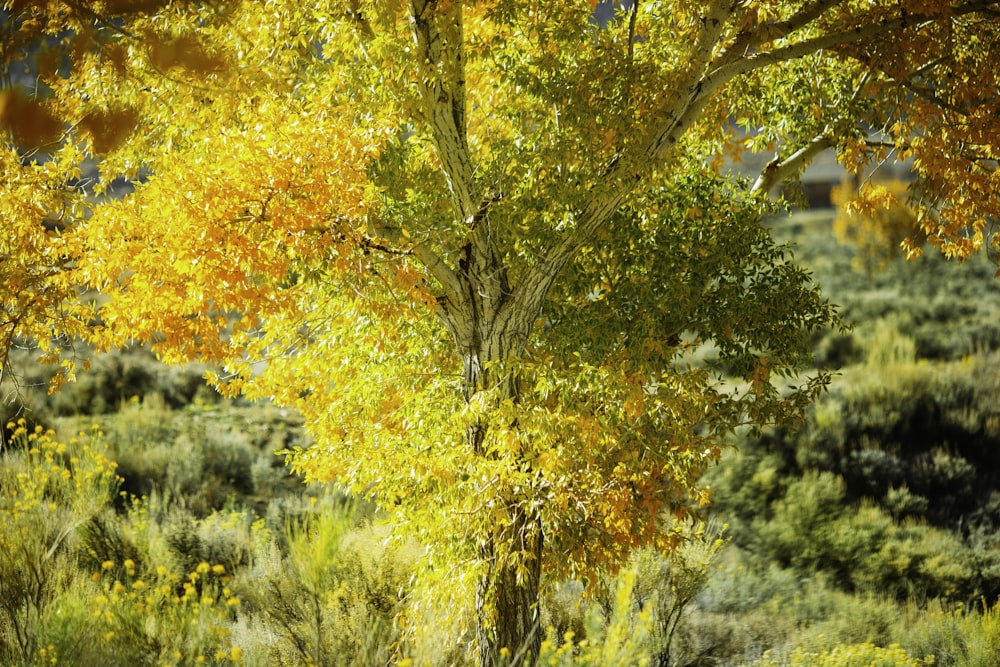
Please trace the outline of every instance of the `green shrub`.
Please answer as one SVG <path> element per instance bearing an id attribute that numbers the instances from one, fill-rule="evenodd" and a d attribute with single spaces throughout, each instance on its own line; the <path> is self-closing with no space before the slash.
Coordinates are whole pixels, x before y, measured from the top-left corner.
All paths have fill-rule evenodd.
<path id="1" fill-rule="evenodd" d="M 920 606 L 909 604 L 906 609 L 906 615 L 897 629 L 896 635 L 900 644 L 906 647 L 911 655 L 933 656 L 936 667 L 996 667 L 1000 662 L 1000 610 L 997 606 L 987 607 L 980 604 L 971 606 L 959 605 L 946 608 L 939 604 Z"/>
<path id="2" fill-rule="evenodd" d="M 187 510 L 200 519 L 234 501 L 264 514 L 270 500 L 279 496 L 299 496 L 304 488 L 301 480 L 292 476 L 271 447 L 299 437 L 299 426 L 291 419 L 271 418 L 272 410 L 241 407 L 222 404 L 209 407 L 193 407 L 180 411 L 172 409 L 155 394 L 140 401 L 129 401 L 119 413 L 102 417 L 109 449 L 118 464 L 123 489 L 128 496 L 142 497 L 157 494 L 163 500 Z M 76 418 L 63 420 L 61 431 L 65 432 L 91 420 Z M 243 429 L 257 415 L 268 420 L 267 425 Z"/>
<path id="3" fill-rule="evenodd" d="M 637 576 L 633 570 L 625 570 L 618 578 L 609 617 L 604 615 L 599 605 L 591 606 L 584 623 L 585 638 L 578 639 L 571 630 L 560 637 L 550 630 L 542 644 L 537 665 L 547 667 L 603 667 L 613 665 L 632 665 L 640 667 L 652 664 L 651 655 L 656 649 L 658 641 L 655 637 L 653 614 L 649 608 L 636 614 L 635 603 Z"/>
<path id="4" fill-rule="evenodd" d="M 933 664 L 908 656 L 902 648 L 894 645 L 887 648 L 879 647 L 869 643 L 847 646 L 837 646 L 827 651 L 815 652 L 796 650 L 786 658 L 778 658 L 768 655 L 753 664 L 752 667 L 920 667 Z"/>
<path id="5" fill-rule="evenodd" d="M 412 562 L 397 560 L 398 552 L 386 548 L 384 536 L 376 537 L 370 529 L 358 530 L 353 508 L 328 500 L 317 504 L 312 514 L 289 523 L 281 547 L 273 542 L 259 550 L 253 566 L 241 571 L 236 584 L 247 602 L 247 610 L 253 618 L 248 635 L 266 635 L 272 639 L 265 645 L 259 644 L 250 651 L 273 664 L 358 665 L 387 664 L 398 649 L 394 619 L 402 609 L 402 602 L 411 574 Z"/>
<path id="6" fill-rule="evenodd" d="M 0 449 L 0 613 L 0 663 L 33 664 L 46 662 L 54 658 L 74 662 L 86 649 L 88 618 L 80 613 L 70 613 L 65 591 L 79 591 L 79 574 L 74 556 L 77 529 L 105 510 L 118 485 L 114 464 L 104 456 L 98 431 L 66 444 L 56 441 L 52 431 L 44 431 L 39 427 L 28 431 L 25 420 L 7 426 L 14 433 L 11 441 Z"/>
<path id="7" fill-rule="evenodd" d="M 731 547 L 726 553 L 726 562 L 711 573 L 704 592 L 698 597 L 699 608 L 705 612 L 726 615 L 741 615 L 769 606 L 773 601 L 792 599 L 802 594 L 802 579 L 793 571 L 780 567 L 772 561 L 764 563 Z"/>
<path id="8" fill-rule="evenodd" d="M 697 638 L 688 625 L 695 599 L 703 592 L 725 541 L 721 538 L 726 526 L 711 521 L 690 523 L 675 526 L 682 541 L 676 549 L 666 554 L 644 548 L 633 553 L 625 567 L 616 574 L 601 580 L 588 592 L 580 582 L 568 581 L 556 583 L 543 592 L 541 626 L 547 628 L 547 640 L 557 664 L 593 664 L 589 662 L 565 663 L 566 641 L 576 647 L 591 645 L 593 641 L 603 642 L 619 631 L 618 625 L 627 623 L 620 607 L 623 588 L 631 592 L 631 624 L 645 636 L 642 649 L 647 664 L 665 667 L 682 664 L 696 655 Z M 596 625 L 595 612 L 604 623 Z"/>
<path id="9" fill-rule="evenodd" d="M 840 571 L 842 567 L 841 559 L 843 552 L 836 540 L 838 532 L 836 522 L 842 513 L 845 494 L 843 480 L 829 472 L 808 472 L 804 477 L 791 483 L 785 495 L 773 504 L 773 520 L 760 527 L 758 538 L 762 552 L 782 564 L 791 566 L 806 573 L 827 569 Z"/>
<path id="10" fill-rule="evenodd" d="M 232 642 L 230 627 L 242 602 L 227 585 L 229 577 L 223 565 L 202 562 L 189 572 L 184 573 L 159 565 L 141 570 L 131 560 L 120 564 L 108 559 L 94 576 L 98 588 L 88 601 L 104 646 L 102 657 L 106 664 L 133 665 L 185 665 L 194 664 L 235 665 L 243 662 L 243 649 Z"/>

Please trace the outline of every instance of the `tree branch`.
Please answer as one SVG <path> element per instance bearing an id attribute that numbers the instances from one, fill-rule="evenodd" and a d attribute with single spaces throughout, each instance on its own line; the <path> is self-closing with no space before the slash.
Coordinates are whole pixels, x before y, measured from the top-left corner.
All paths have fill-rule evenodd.
<path id="1" fill-rule="evenodd" d="M 862 41 L 870 40 L 897 30 L 922 24 L 931 19 L 928 15 L 903 13 L 898 17 L 882 19 L 874 23 L 805 40 L 766 52 L 748 55 L 722 65 L 709 73 L 694 85 L 689 98 L 681 97 L 683 111 L 675 116 L 668 116 L 668 121 L 655 133 L 649 144 L 648 153 L 653 157 L 674 145 L 703 109 L 711 95 L 735 77 L 765 67 L 797 59 L 825 49 L 831 49 Z M 963 15 L 982 11 L 990 6 L 1000 4 L 1000 0 L 974 0 L 955 9 L 952 15 Z"/>
<path id="2" fill-rule="evenodd" d="M 835 141 L 829 133 L 823 133 L 815 137 L 806 144 L 784 160 L 776 158 L 767 164 L 753 185 L 750 191 L 751 195 L 765 195 L 774 187 L 802 169 L 817 155 L 823 151 L 835 145 Z"/>
<path id="3" fill-rule="evenodd" d="M 871 40 L 895 31 L 919 25 L 935 19 L 931 15 L 901 12 L 898 17 L 885 17 L 868 24 L 809 39 L 765 52 L 743 56 L 716 69 L 705 80 L 705 89 L 714 91 L 724 83 L 739 75 L 767 66 L 794 60 L 822 50 L 833 49 L 854 43 Z M 1000 0 L 973 0 L 955 8 L 952 12 L 952 16 L 960 16 L 985 11 L 992 7 L 1000 4 Z"/>
<path id="4" fill-rule="evenodd" d="M 432 249 L 427 241 L 420 241 L 412 246 L 412 251 L 414 255 L 427 269 L 430 273 L 442 286 L 446 296 L 454 296 L 461 292 L 462 286 L 457 273 Z"/>
<path id="5" fill-rule="evenodd" d="M 756 180 L 750 191 L 751 195 L 765 195 L 775 186 L 805 167 L 814 157 L 823 151 L 836 145 L 835 134 L 828 123 L 824 131 L 783 161 L 778 156 L 768 164 Z M 863 93 L 871 79 L 871 71 L 866 71 L 862 77 L 846 106 L 852 107 Z"/>
<path id="6" fill-rule="evenodd" d="M 611 217 L 621 206 L 640 178 L 629 173 L 660 153 L 655 131 L 652 138 L 623 154 L 616 155 L 600 180 L 583 198 L 584 202 L 576 215 L 577 225 L 560 243 L 550 249 L 515 289 L 513 301 L 526 308 L 538 310 L 552 282 L 578 251 Z M 665 127 L 682 131 L 677 125 L 701 92 L 699 80 L 704 77 L 705 69 L 735 7 L 731 0 L 712 0 L 699 21 L 699 29 L 691 50 L 689 73 L 678 88 L 685 91 L 663 115 L 666 120 Z M 707 102 L 706 95 L 701 102 L 701 109 Z"/>
<path id="7" fill-rule="evenodd" d="M 783 38 L 806 26 L 828 10 L 840 4 L 845 0 L 819 0 L 813 4 L 803 8 L 797 13 L 785 20 L 766 26 L 756 26 L 752 29 L 746 29 L 739 34 L 733 44 L 725 52 L 737 58 L 746 55 L 749 49 L 753 49 L 765 42 Z"/>
<path id="8" fill-rule="evenodd" d="M 416 61 L 421 69 L 419 82 L 424 114 L 445 175 L 449 185 L 455 210 L 461 221 L 471 226 L 479 209 L 480 199 L 474 178 L 475 171 L 467 138 L 463 30 L 461 2 L 441 2 L 437 0 L 410 0 L 411 22 L 416 49 Z"/>
<path id="9" fill-rule="evenodd" d="M 642 150 L 615 156 L 605 173 L 604 178 L 587 193 L 586 201 L 577 214 L 577 226 L 561 242 L 548 251 L 515 291 L 516 301 L 528 300 L 539 307 L 552 281 L 578 251 L 623 203 L 627 195 L 640 179 L 639 175 L 629 175 L 632 170 L 643 170 L 641 164 L 651 158 L 661 158 L 676 144 L 721 87 L 736 77 L 764 67 L 777 65 L 821 51 L 875 39 L 895 31 L 920 25 L 935 19 L 929 15 L 903 12 L 898 16 L 880 18 L 863 25 L 806 39 L 761 53 L 737 53 L 731 46 L 726 52 L 735 56 L 735 60 L 719 59 L 719 66 L 705 72 L 706 63 L 735 7 L 728 1 L 714 0 L 701 20 L 701 28 L 691 52 L 691 75 L 678 88 L 679 93 L 674 102 L 662 115 L 660 124 L 649 133 Z M 784 161 L 772 164 L 771 173 L 764 173 L 753 191 L 769 187 L 802 166 L 819 152 L 833 145 L 832 140 L 821 134 Z M 777 24 L 770 38 L 785 37 L 804 27 L 843 0 L 818 0 L 787 20 Z M 1000 0 L 972 0 L 955 8 L 951 15 L 958 16 L 986 11 L 999 4 Z"/>
<path id="10" fill-rule="evenodd" d="M 694 47 L 692 51 L 692 59 L 701 66 L 708 62 L 712 52 L 716 46 L 729 18 L 735 9 L 735 4 L 729 0 L 714 0 L 709 6 L 705 14 L 700 20 L 700 29 L 695 41 Z"/>
<path id="11" fill-rule="evenodd" d="M 381 225 L 376 220 L 368 219 L 368 235 L 372 238 L 382 237 L 398 246 L 404 246 L 409 245 L 409 251 L 427 270 L 431 276 L 441 284 L 445 296 L 451 298 L 457 297 L 462 291 L 462 284 L 457 273 L 434 250 L 428 241 L 415 241 L 404 235 L 401 229 Z"/>

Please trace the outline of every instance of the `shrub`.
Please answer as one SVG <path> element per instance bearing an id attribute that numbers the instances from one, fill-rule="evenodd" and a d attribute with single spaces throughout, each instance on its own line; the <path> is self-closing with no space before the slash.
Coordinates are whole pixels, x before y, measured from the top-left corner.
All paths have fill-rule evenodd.
<path id="1" fill-rule="evenodd" d="M 903 649 L 896 645 L 885 648 L 879 647 L 869 643 L 847 646 L 837 646 L 827 651 L 815 652 L 796 650 L 789 657 L 780 659 L 769 655 L 754 663 L 752 667 L 920 667 L 933 664 L 933 662 L 926 663 L 919 659 L 910 657 Z"/>
<path id="2" fill-rule="evenodd" d="M 634 552 L 625 567 L 616 574 L 600 581 L 589 591 L 577 581 L 560 582 L 546 590 L 542 602 L 541 627 L 547 627 L 547 642 L 556 664 L 593 664 L 589 662 L 565 663 L 566 643 L 577 648 L 604 642 L 615 636 L 627 619 L 621 614 L 622 591 L 628 589 L 631 597 L 631 623 L 643 634 L 642 651 L 644 663 L 661 667 L 683 664 L 695 654 L 698 639 L 687 625 L 694 601 L 703 591 L 725 541 L 721 537 L 726 527 L 714 521 L 692 522 L 675 526 L 681 542 L 675 550 L 665 553 L 644 549 Z M 603 623 L 595 625 L 599 617 Z"/>
<path id="3" fill-rule="evenodd" d="M 21 388 L 12 386 L 8 383 L 0 384 L 0 444 L 12 441 L 18 428 L 23 428 L 32 433 L 36 427 L 41 427 L 43 432 L 53 427 L 55 423 L 55 418 L 48 406 L 30 392 L 26 392 Z M 19 426 L 23 419 L 23 425 Z"/>
<path id="4" fill-rule="evenodd" d="M 911 604 L 907 606 L 906 615 L 899 627 L 896 635 L 900 644 L 906 647 L 911 655 L 922 655 L 933 658 L 935 667 L 996 667 L 1000 653 L 1000 609 L 979 604 L 971 606 L 958 605 L 948 609 L 939 604 L 922 607 Z"/>
<path id="5" fill-rule="evenodd" d="M 255 651 L 264 652 L 271 664 L 358 665 L 387 664 L 398 649 L 394 618 L 401 610 L 412 564 L 395 560 L 397 553 L 386 548 L 385 540 L 356 529 L 354 509 L 328 500 L 317 505 L 312 514 L 289 522 L 283 541 L 283 553 L 274 542 L 259 551 L 253 566 L 241 572 L 236 584 L 247 602 L 247 610 L 254 617 L 252 634 L 266 633 L 274 638 L 267 647 L 258 645 Z"/>
<path id="6" fill-rule="evenodd" d="M 113 664 L 132 665 L 146 664 L 173 665 L 208 663 L 221 666 L 242 663 L 243 649 L 232 643 L 230 626 L 241 603 L 227 585 L 229 578 L 223 565 L 201 562 L 191 572 L 181 573 L 161 565 L 141 571 L 131 560 L 120 564 L 108 560 L 94 576 L 99 588 L 88 601 L 104 644 L 103 659 Z M 124 571 L 124 576 L 118 576 L 119 565 Z"/>
<path id="7" fill-rule="evenodd" d="M 165 501 L 190 511 L 196 517 L 203 518 L 235 501 L 264 513 L 270 499 L 280 495 L 301 495 L 303 488 L 301 481 L 291 475 L 270 446 L 283 444 L 298 427 L 291 419 L 280 421 L 267 417 L 269 411 L 225 405 L 194 407 L 181 411 L 173 410 L 154 394 L 141 401 L 129 401 L 119 413 L 102 417 L 109 449 L 119 466 L 123 489 L 130 496 L 142 497 L 156 493 Z M 263 416 L 270 421 L 265 427 L 243 428 L 255 416 Z M 81 419 L 66 419 L 63 430 L 80 423 Z"/>
<path id="8" fill-rule="evenodd" d="M 584 623 L 585 638 L 579 640 L 571 630 L 560 637 L 550 630 L 542 644 L 537 665 L 547 667 L 603 667 L 613 665 L 631 665 L 642 667 L 652 664 L 650 655 L 657 643 L 652 616 L 650 608 L 636 614 L 634 602 L 637 580 L 636 572 L 626 569 L 618 579 L 609 616 L 605 616 L 598 605 L 591 607 Z"/>
<path id="9" fill-rule="evenodd" d="M 73 555 L 76 529 L 104 510 L 116 490 L 118 482 L 113 463 L 104 456 L 98 430 L 65 444 L 55 440 L 53 432 L 36 428 L 29 431 L 24 420 L 7 426 L 13 433 L 12 441 L 4 447 L 0 472 L 0 663 L 32 664 L 56 657 L 69 659 L 86 648 L 80 643 L 86 636 L 86 617 L 69 611 L 63 591 L 78 591 L 78 576 Z"/>
<path id="10" fill-rule="evenodd" d="M 692 658 L 696 653 L 694 647 L 695 641 L 685 624 L 692 603 L 704 590 L 713 567 L 725 542 L 721 536 L 726 527 L 713 522 L 684 527 L 685 539 L 677 549 L 665 555 L 641 550 L 631 561 L 639 583 L 635 589 L 639 610 L 645 609 L 644 597 L 652 613 L 652 666 L 665 667 L 684 663 L 678 661 Z"/>

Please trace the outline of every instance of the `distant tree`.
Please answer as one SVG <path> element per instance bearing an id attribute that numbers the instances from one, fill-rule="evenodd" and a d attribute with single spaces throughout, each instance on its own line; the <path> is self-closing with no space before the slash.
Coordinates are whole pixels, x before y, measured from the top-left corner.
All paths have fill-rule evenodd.
<path id="1" fill-rule="evenodd" d="M 922 186 L 916 221 L 945 252 L 962 257 L 983 244 L 987 221 L 997 214 L 999 2 L 984 0 L 633 1 L 604 26 L 593 20 L 595 1 L 457 0 L 141 2 L 5 2 L 6 63 L 25 59 L 24 45 L 41 45 L 31 85 L 5 90 L 4 219 L 18 221 L 3 250 L 5 334 L 47 341 L 53 330 L 84 335 L 101 349 L 135 339 L 151 342 L 168 363 L 199 359 L 227 369 L 215 381 L 230 393 L 269 398 L 302 411 L 317 442 L 289 459 L 310 480 L 334 480 L 398 513 L 401 525 L 423 536 L 439 569 L 463 562 L 476 580 L 477 651 L 481 665 L 530 663 L 539 646 L 537 603 L 543 573 L 579 575 L 615 567 L 640 543 L 670 548 L 678 538 L 661 530 L 661 512 L 683 513 L 701 471 L 733 428 L 794 418 L 820 390 L 825 378 L 791 379 L 808 354 L 810 332 L 836 319 L 804 274 L 758 223 L 774 186 L 796 175 L 818 152 L 832 147 L 851 170 L 893 156 L 912 157 Z M 744 148 L 777 152 L 754 183 L 726 177 L 725 160 Z M 75 285 L 101 293 L 90 327 L 72 292 Z M 693 364 L 688 352 L 709 341 L 718 349 L 718 367 Z M 78 166 L 84 157 L 99 158 L 96 183 L 80 184 Z M 136 191 L 123 199 L 103 197 L 111 183 L 131 178 Z M 56 216 L 69 225 L 60 233 L 39 231 L 41 218 Z M 32 148 L 45 148 L 48 161 L 31 160 Z"/>

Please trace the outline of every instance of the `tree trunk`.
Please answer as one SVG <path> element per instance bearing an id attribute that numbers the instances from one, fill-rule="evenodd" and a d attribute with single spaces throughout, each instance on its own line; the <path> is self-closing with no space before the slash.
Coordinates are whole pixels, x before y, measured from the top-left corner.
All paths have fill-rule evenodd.
<path id="1" fill-rule="evenodd" d="M 477 583 L 476 606 L 478 659 L 479 667 L 526 667 L 535 664 L 541 645 L 541 630 L 539 622 L 539 591 L 541 579 L 541 560 L 543 541 L 538 518 L 527 517 L 522 511 L 515 517 L 516 529 L 521 539 L 516 548 L 532 555 L 524 564 L 520 582 L 514 567 L 506 566 L 494 569 L 495 558 L 490 542 L 481 555 L 491 566 Z"/>
<path id="2" fill-rule="evenodd" d="M 479 233 L 473 233 L 460 266 L 461 294 L 447 293 L 442 303 L 441 315 L 452 336 L 462 360 L 464 400 L 471 401 L 481 392 L 489 391 L 494 404 L 507 400 L 518 401 L 520 374 L 506 362 L 518 360 L 523 354 L 531 327 L 538 314 L 538 299 L 528 304 L 513 299 L 504 266 L 484 225 Z M 496 498 L 496 502 L 507 502 L 505 509 L 512 522 L 506 526 L 477 525 L 480 543 L 478 556 L 486 567 L 476 590 L 477 654 L 480 667 L 518 667 L 534 665 L 541 642 L 541 634 L 538 625 L 538 606 L 543 542 L 539 515 L 526 513 L 518 498 L 504 499 Z M 484 446 L 488 436 L 486 423 L 474 423 L 467 428 L 466 443 L 477 456 L 494 456 Z M 524 554 L 516 563 L 497 557 L 503 553 Z"/>

